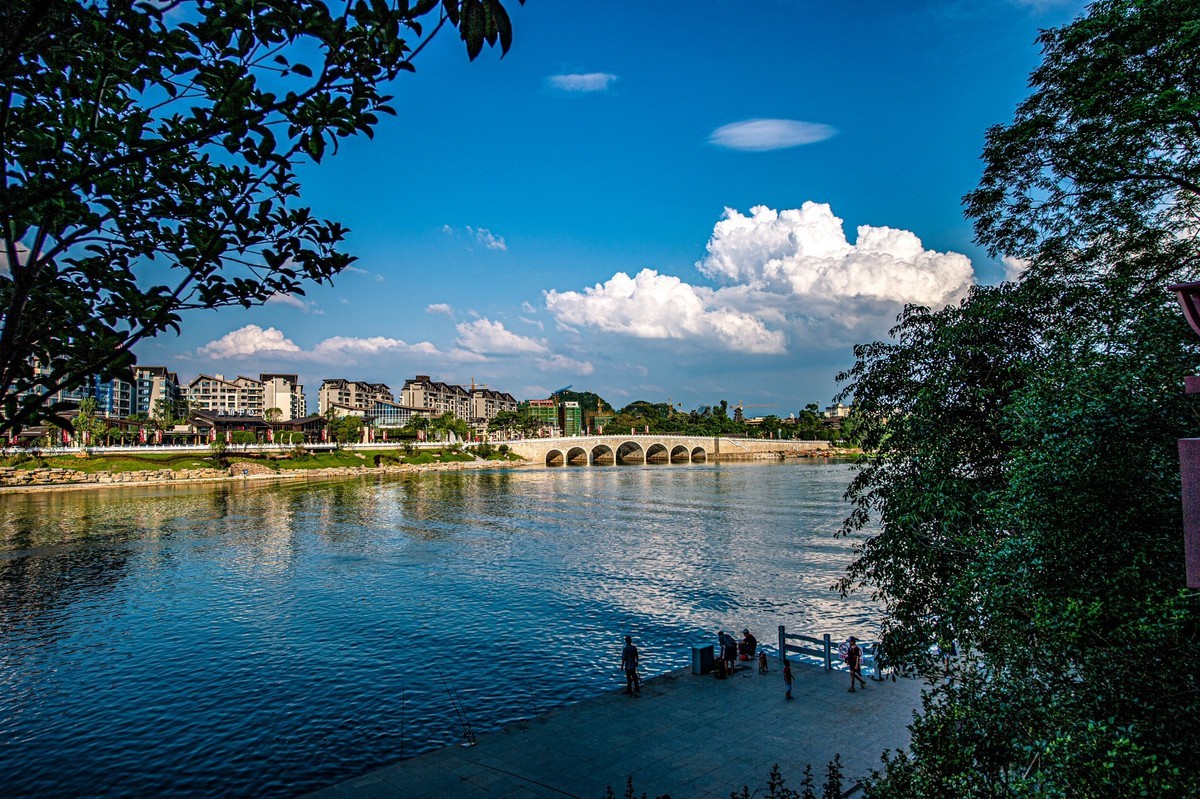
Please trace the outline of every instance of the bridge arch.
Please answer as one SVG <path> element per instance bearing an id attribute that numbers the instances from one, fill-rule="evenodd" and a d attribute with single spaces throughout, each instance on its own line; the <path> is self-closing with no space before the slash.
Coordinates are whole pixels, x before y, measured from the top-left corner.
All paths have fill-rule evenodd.
<path id="1" fill-rule="evenodd" d="M 646 451 L 646 463 L 668 463 L 670 460 L 670 455 L 666 446 L 661 443 L 654 443 L 649 446 Z"/>
<path id="2" fill-rule="evenodd" d="M 563 452 L 557 449 L 549 449 L 545 456 L 545 465 L 549 467 L 565 466 L 565 458 Z"/>
<path id="3" fill-rule="evenodd" d="M 691 461 L 694 463 L 707 463 L 707 451 L 702 447 L 694 447 L 691 452 Z"/>
<path id="4" fill-rule="evenodd" d="M 674 464 L 679 463 L 689 463 L 691 458 L 691 454 L 686 446 L 680 444 L 672 448 L 670 454 L 670 462 Z"/>
<path id="5" fill-rule="evenodd" d="M 593 465 L 615 465 L 616 459 L 614 450 L 609 446 L 605 444 L 599 444 L 591 449 L 591 461 Z"/>
<path id="6" fill-rule="evenodd" d="M 626 441 L 618 446 L 615 457 L 617 464 L 630 465 L 643 465 L 646 463 L 645 452 L 639 443 L 632 441 Z"/>
<path id="7" fill-rule="evenodd" d="M 566 465 L 573 466 L 584 466 L 589 465 L 589 458 L 587 450 L 579 446 L 574 446 L 569 449 L 566 454 Z"/>

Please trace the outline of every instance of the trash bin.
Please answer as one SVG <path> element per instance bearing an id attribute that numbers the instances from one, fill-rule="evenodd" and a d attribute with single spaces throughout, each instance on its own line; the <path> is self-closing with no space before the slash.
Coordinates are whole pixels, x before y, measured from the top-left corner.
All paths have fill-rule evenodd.
<path id="1" fill-rule="evenodd" d="M 691 650 L 692 656 L 692 666 L 693 674 L 697 675 L 701 675 L 709 673 L 714 669 L 715 662 L 714 653 L 714 647 L 711 643 L 710 645 L 692 646 Z"/>

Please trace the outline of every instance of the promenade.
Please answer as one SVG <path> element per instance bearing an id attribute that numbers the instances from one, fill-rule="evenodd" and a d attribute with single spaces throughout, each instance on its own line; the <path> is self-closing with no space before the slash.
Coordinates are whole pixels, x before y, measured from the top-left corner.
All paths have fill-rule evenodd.
<path id="1" fill-rule="evenodd" d="M 772 766 L 778 763 L 788 787 L 798 788 L 805 764 L 812 764 L 818 796 L 829 760 L 841 754 L 845 789 L 880 765 L 880 752 L 908 746 L 907 725 L 920 705 L 920 680 L 868 681 L 869 688 L 847 693 L 849 676 L 843 671 L 826 672 L 818 666 L 792 665 L 796 679 L 793 701 L 785 701 L 781 664 L 772 659 L 769 675 L 759 675 L 756 668 L 742 669 L 727 679 L 693 675 L 689 667 L 647 681 L 639 698 L 625 695 L 622 687 L 594 698 L 479 737 L 475 747 L 451 745 L 309 794 L 309 799 L 410 799 L 557 798 L 602 799 L 609 785 L 621 797 L 631 774 L 636 795 L 682 799 L 727 799 L 731 791 L 764 789 Z"/>

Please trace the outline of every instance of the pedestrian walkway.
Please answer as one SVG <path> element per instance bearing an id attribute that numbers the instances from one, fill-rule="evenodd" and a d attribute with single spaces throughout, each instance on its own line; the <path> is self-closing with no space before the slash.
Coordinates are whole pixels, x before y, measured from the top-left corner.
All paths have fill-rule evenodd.
<path id="1" fill-rule="evenodd" d="M 603 799 L 608 785 L 620 797 L 631 774 L 636 795 L 669 795 L 674 799 L 726 799 L 733 790 L 765 788 L 772 765 L 778 764 L 788 786 L 798 787 L 805 764 L 812 764 L 819 795 L 827 763 L 840 753 L 847 787 L 879 766 L 881 751 L 908 746 L 907 726 L 920 703 L 921 681 L 869 681 L 869 688 L 848 694 L 849 678 L 845 671 L 826 672 L 818 666 L 794 665 L 794 701 L 785 701 L 781 663 L 772 659 L 768 676 L 757 674 L 757 667 L 742 669 L 723 681 L 683 669 L 646 681 L 640 697 L 627 696 L 614 678 L 614 692 L 479 736 L 475 747 L 448 746 L 312 793 L 310 799 L 468 799 L 500 797 L 507 799 Z"/>

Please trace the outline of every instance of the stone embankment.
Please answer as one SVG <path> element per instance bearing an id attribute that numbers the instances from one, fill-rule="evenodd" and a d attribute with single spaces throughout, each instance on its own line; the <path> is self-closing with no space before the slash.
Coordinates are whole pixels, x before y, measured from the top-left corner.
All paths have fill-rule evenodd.
<path id="1" fill-rule="evenodd" d="M 238 462 L 225 469 L 208 468 L 175 470 L 167 469 L 120 472 L 96 472 L 90 473 L 61 468 L 20 469 L 13 467 L 0 467 L 0 489 L 31 490 L 80 488 L 114 486 L 177 484 L 193 482 L 309 478 L 327 478 L 387 474 L 415 473 L 425 471 L 449 471 L 514 465 L 511 462 L 479 461 L 416 465 L 401 465 L 344 467 L 292 470 L 274 470 L 259 463 Z"/>

